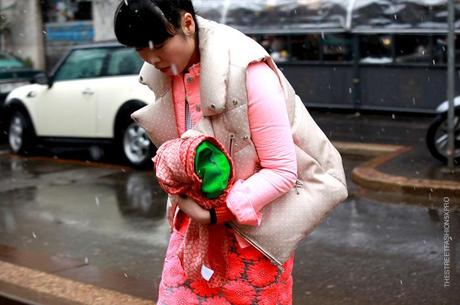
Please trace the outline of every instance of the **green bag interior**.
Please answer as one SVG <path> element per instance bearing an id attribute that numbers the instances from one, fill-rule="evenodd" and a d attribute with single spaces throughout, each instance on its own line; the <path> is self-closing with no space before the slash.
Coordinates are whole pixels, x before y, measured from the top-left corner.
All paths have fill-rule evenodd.
<path id="1" fill-rule="evenodd" d="M 202 180 L 201 190 L 206 197 L 210 199 L 216 198 L 223 193 L 226 188 L 227 188 L 230 177 L 231 169 L 230 163 L 225 154 L 214 145 L 208 141 L 204 141 L 197 147 L 194 166 L 195 172 Z"/>

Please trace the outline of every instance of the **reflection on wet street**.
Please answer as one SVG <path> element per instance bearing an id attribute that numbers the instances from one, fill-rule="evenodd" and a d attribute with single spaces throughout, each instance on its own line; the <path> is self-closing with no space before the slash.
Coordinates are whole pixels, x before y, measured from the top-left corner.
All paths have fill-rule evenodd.
<path id="1" fill-rule="evenodd" d="M 40 157 L 20 158 L 3 152 L 0 156 L 0 245 L 55 257 L 80 259 L 84 264 L 117 271 L 128 277 L 150 282 L 151 291 L 143 294 L 155 298 L 170 229 L 164 218 L 165 195 L 155 181 L 152 170 L 138 171 L 115 165 L 90 163 L 83 161 L 67 161 L 54 158 Z M 443 215 L 441 209 L 430 210 L 423 206 L 443 199 L 429 198 L 386 197 L 376 192 L 367 192 L 349 181 L 350 197 L 333 212 L 297 249 L 294 273 L 294 304 L 457 304 L 460 294 L 458 283 L 460 279 L 459 253 L 460 215 L 453 210 L 450 214 L 450 231 L 453 238 L 451 245 L 451 288 L 443 288 Z M 365 160 L 357 156 L 343 156 L 348 177 L 352 168 Z"/>

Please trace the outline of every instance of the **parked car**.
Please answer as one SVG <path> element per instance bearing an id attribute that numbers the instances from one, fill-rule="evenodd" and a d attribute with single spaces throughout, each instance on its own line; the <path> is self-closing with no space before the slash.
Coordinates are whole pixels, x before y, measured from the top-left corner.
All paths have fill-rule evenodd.
<path id="1" fill-rule="evenodd" d="M 6 97 L 13 89 L 30 83 L 30 82 L 35 75 L 42 71 L 31 68 L 25 63 L 17 58 L 3 51 L 0 51 L 0 128 L 4 121 L 3 114 L 1 111 L 3 105 Z"/>
<path id="2" fill-rule="evenodd" d="M 132 121 L 130 114 L 154 100 L 154 94 L 145 86 L 139 83 L 137 75 L 143 63 L 134 50 L 115 43 L 100 43 L 92 45 L 73 47 L 58 64 L 51 75 L 41 74 L 34 77 L 35 83 L 15 89 L 8 96 L 5 103 L 8 122 L 8 140 L 11 151 L 20 154 L 29 153 L 36 144 L 43 144 L 57 146 L 82 144 L 114 148 L 126 162 L 135 167 L 143 167 L 151 163 L 151 159 L 154 149 L 145 131 Z"/>

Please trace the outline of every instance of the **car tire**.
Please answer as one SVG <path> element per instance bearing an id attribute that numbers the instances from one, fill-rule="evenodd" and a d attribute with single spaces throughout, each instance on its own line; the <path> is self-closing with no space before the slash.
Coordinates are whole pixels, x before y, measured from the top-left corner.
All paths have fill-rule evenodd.
<path id="1" fill-rule="evenodd" d="M 430 125 L 427 132 L 426 137 L 426 143 L 429 150 L 433 157 L 445 163 L 447 162 L 448 124 L 447 113 L 442 113 L 437 116 Z M 454 132 L 455 136 L 455 147 L 454 160 L 456 164 L 460 163 L 460 146 L 459 148 L 460 140 L 460 110 L 456 108 L 454 121 L 455 123 L 455 128 Z"/>
<path id="2" fill-rule="evenodd" d="M 14 153 L 22 155 L 28 154 L 33 146 L 35 139 L 35 134 L 32 125 L 30 121 L 26 115 L 19 111 L 15 111 L 11 116 L 10 122 L 8 128 L 8 142 L 10 150 Z"/>
<path id="3" fill-rule="evenodd" d="M 118 149 L 124 161 L 135 168 L 147 168 L 153 166 L 151 159 L 155 153 L 155 149 L 148 136 L 145 130 L 129 118 L 124 125 L 124 126 L 119 133 L 118 139 L 119 147 Z"/>

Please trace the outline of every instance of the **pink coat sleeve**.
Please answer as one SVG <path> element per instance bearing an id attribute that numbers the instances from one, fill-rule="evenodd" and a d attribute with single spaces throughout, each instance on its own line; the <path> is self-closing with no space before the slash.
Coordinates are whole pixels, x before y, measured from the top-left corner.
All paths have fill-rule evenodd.
<path id="1" fill-rule="evenodd" d="M 250 64 L 247 72 L 248 114 L 252 140 L 255 145 L 262 169 L 245 180 L 237 180 L 227 198 L 227 205 L 239 223 L 250 225 L 259 225 L 262 217 L 259 211 L 266 205 L 282 195 L 294 186 L 297 176 L 297 167 L 295 151 L 283 91 L 277 76 L 265 62 Z"/>

